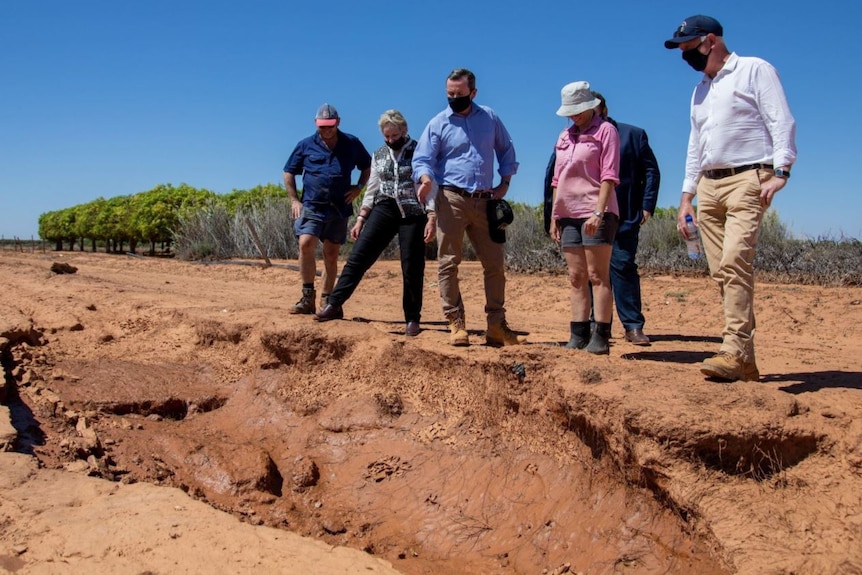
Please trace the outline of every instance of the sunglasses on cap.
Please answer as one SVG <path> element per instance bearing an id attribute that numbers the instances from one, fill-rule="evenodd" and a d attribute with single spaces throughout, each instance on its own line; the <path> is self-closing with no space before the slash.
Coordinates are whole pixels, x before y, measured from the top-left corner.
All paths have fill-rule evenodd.
<path id="1" fill-rule="evenodd" d="M 704 36 L 712 32 L 707 31 L 700 27 L 696 26 L 681 26 L 676 32 L 675 30 L 673 37 L 678 38 L 688 36 Z"/>

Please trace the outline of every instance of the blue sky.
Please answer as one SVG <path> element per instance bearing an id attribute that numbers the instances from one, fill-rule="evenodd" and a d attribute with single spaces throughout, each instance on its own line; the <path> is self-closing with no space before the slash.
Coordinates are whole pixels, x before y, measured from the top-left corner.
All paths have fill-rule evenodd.
<path id="1" fill-rule="evenodd" d="M 739 54 L 764 57 L 779 70 L 796 123 L 799 158 L 790 181 L 774 202 L 781 219 L 798 235 L 862 237 L 862 196 L 858 189 L 860 160 L 859 47 L 853 24 L 862 18 L 862 3 L 832 0 L 774 3 L 735 0 L 720 2 L 609 0 L 593 3 L 558 1 L 513 2 L 508 0 L 397 2 L 307 2 L 267 0 L 224 1 L 3 0 L 0 11 L 0 236 L 35 236 L 39 214 L 103 198 L 146 191 L 161 183 L 186 184 L 223 193 L 281 180 L 282 166 L 298 140 L 314 132 L 313 115 L 321 102 L 333 103 L 342 115 L 342 130 L 358 135 L 371 151 L 382 142 L 375 121 L 388 107 L 402 110 L 417 138 L 427 121 L 445 106 L 445 77 L 453 67 L 468 67 L 477 74 L 478 103 L 494 107 L 512 134 L 521 166 L 508 198 L 534 205 L 541 201 L 543 172 L 555 138 L 567 121 L 555 115 L 562 85 L 585 79 L 606 96 L 613 118 L 646 128 L 663 172 L 659 206 L 678 205 L 688 131 L 688 103 L 698 75 L 662 43 L 686 16 L 704 12 L 722 22 L 728 47 Z"/>

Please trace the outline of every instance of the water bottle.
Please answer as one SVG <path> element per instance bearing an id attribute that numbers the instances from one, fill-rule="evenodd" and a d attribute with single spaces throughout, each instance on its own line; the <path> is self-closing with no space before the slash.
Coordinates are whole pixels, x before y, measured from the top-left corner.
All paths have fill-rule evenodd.
<path id="1" fill-rule="evenodd" d="M 686 240 L 687 252 L 689 258 L 693 260 L 700 260 L 703 254 L 703 249 L 701 245 L 699 230 L 695 224 L 691 215 L 685 215 L 685 224 L 688 236 Z"/>

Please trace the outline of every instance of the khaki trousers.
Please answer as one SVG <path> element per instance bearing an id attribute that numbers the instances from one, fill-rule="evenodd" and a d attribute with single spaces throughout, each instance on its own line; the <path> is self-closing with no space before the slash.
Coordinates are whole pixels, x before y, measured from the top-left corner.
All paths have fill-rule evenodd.
<path id="1" fill-rule="evenodd" d="M 705 177 L 700 178 L 697 190 L 697 218 L 711 276 L 718 283 L 722 295 L 725 324 L 720 351 L 733 353 L 747 360 L 753 360 L 755 323 L 754 304 L 754 270 L 753 266 L 760 225 L 764 211 L 760 203 L 761 182 L 773 177 L 771 170 L 761 170 L 748 171 L 721 179 L 712 180 Z"/>
<path id="2" fill-rule="evenodd" d="M 487 200 L 467 198 L 441 188 L 436 198 L 438 254 L 438 276 L 443 314 L 450 320 L 465 313 L 459 285 L 458 267 L 461 262 L 465 231 L 484 269 L 485 311 L 489 325 L 500 324 L 505 318 L 505 285 L 504 244 L 494 242 L 490 239 L 487 216 Z"/>

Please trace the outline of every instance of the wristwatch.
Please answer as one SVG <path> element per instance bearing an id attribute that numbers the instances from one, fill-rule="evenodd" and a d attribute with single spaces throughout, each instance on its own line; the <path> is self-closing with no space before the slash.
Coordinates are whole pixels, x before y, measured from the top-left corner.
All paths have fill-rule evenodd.
<path id="1" fill-rule="evenodd" d="M 780 168 L 778 168 L 774 170 L 774 175 L 777 177 L 785 178 L 789 178 L 790 176 L 790 172 L 791 171 Z"/>
<path id="2" fill-rule="evenodd" d="M 597 211 L 599 210 L 595 210 L 591 213 L 594 215 L 601 218 L 603 217 L 603 212 Z"/>

